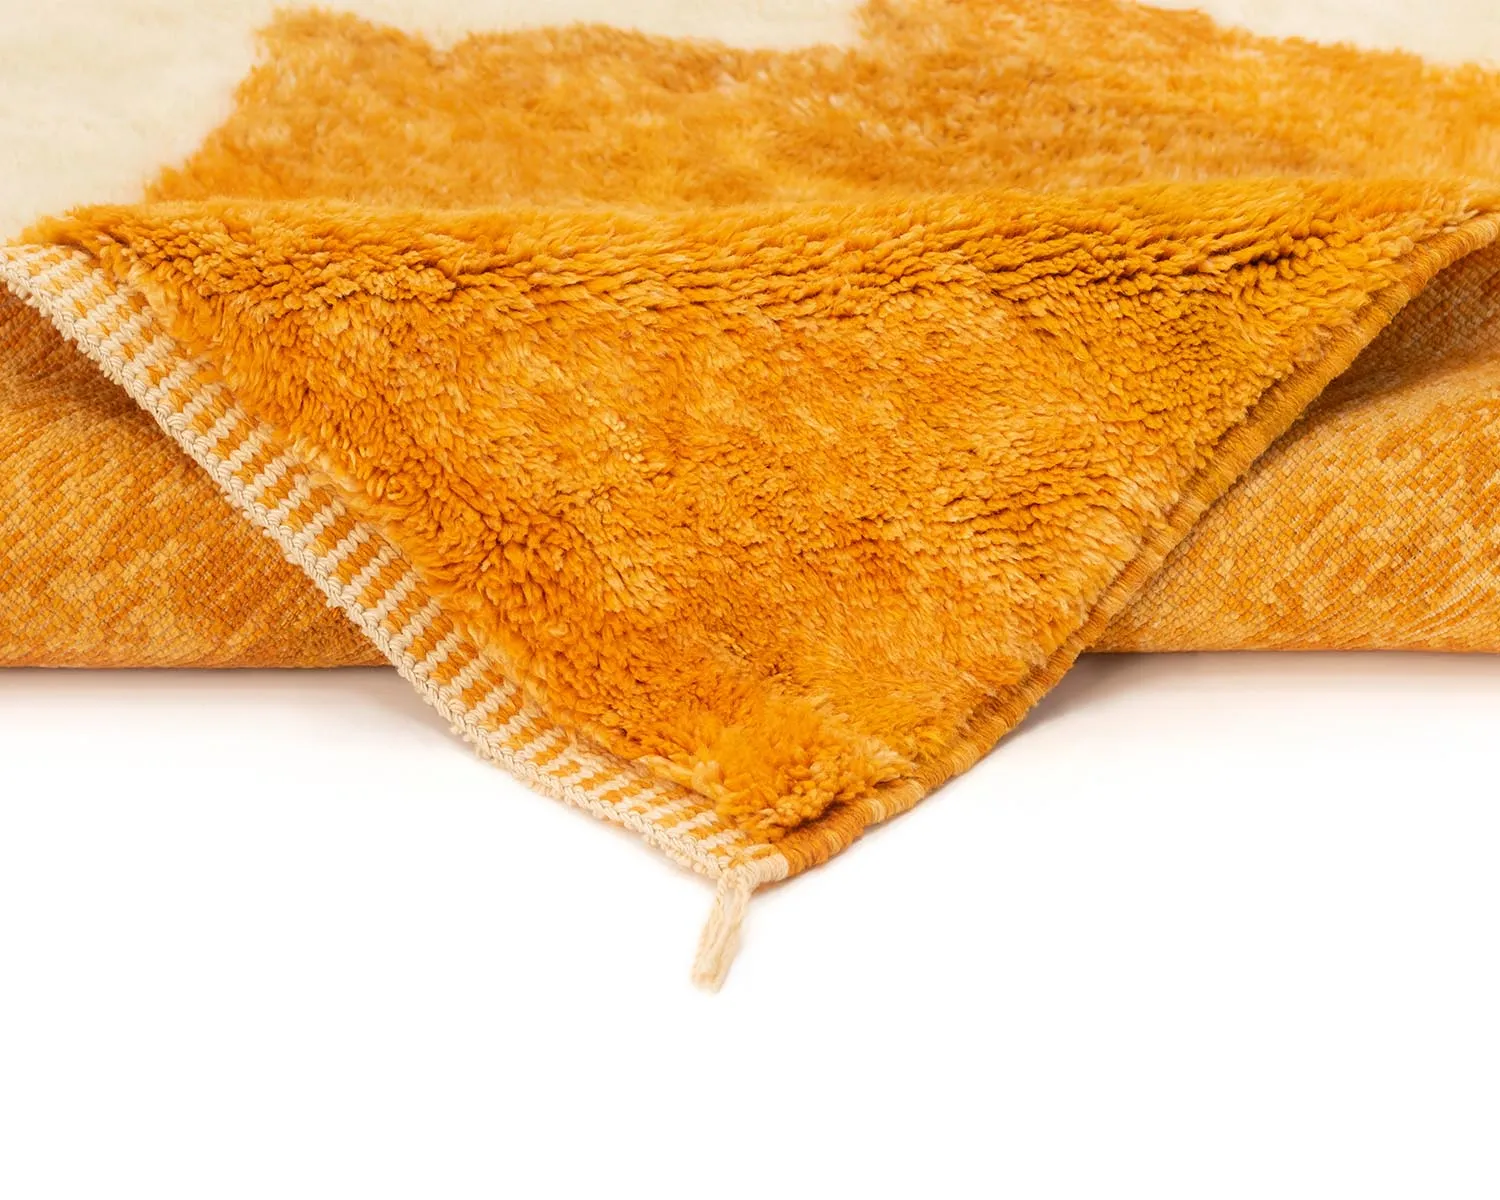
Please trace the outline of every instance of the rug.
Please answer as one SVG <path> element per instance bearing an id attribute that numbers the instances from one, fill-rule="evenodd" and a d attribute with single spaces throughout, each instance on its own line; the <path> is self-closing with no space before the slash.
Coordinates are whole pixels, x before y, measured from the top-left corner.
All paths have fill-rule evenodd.
<path id="1" fill-rule="evenodd" d="M 0 253 L 0 664 L 68 666 L 393 664 L 477 751 L 537 788 L 629 829 L 717 884 L 693 975 L 722 983 L 753 891 L 823 863 L 969 766 L 1012 729 L 1085 650 L 1499 647 L 1500 441 L 1500 77 L 1482 67 L 1250 35 L 1197 15 L 1100 0 L 870 0 L 841 42 L 750 48 L 581 23 L 436 40 L 335 11 L 286 12 L 272 20 L 228 118 L 130 204 L 93 205 L 38 222 Z"/>

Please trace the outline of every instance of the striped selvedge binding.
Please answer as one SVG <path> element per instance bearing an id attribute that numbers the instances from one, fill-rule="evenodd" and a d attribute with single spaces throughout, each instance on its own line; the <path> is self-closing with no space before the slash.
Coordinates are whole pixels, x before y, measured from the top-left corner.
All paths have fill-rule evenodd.
<path id="1" fill-rule="evenodd" d="M 88 252 L 57 246 L 0 247 L 0 283 L 41 314 L 131 396 L 211 477 L 234 506 L 277 541 L 286 557 L 304 570 L 332 604 L 343 610 L 412 685 L 478 752 L 538 790 L 632 830 L 667 855 L 719 882 L 711 915 L 701 940 L 693 979 L 717 988 L 732 958 L 746 903 L 757 886 L 786 876 L 789 863 L 773 846 L 754 842 L 719 817 L 703 798 L 588 743 L 556 726 L 443 611 L 402 553 L 372 526 L 351 516 L 330 485 L 316 481 L 269 427 L 246 416 L 206 363 L 195 360 L 165 331 L 138 291 L 112 283 Z"/>

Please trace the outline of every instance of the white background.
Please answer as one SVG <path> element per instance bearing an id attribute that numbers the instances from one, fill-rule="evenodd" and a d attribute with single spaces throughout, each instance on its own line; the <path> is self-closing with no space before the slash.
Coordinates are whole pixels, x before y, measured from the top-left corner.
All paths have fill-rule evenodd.
<path id="1" fill-rule="evenodd" d="M 393 673 L 0 673 L 0 1198 L 181 1198 L 914 1195 L 1087 1198 L 1488 1197 L 1500 1194 L 1500 793 L 1500 658 L 1282 655 L 1086 660 L 1028 722 L 971 773 L 822 870 L 756 897 L 739 962 L 716 998 L 692 990 L 686 973 L 709 891 L 628 836 L 535 795 L 474 759 Z M 132 199 L 161 165 L 187 154 L 225 114 L 273 0 L 0 0 L 0 235 L 74 202 Z M 435 33 L 586 16 L 766 46 L 846 35 L 849 0 L 337 0 L 334 4 Z M 1500 60 L 1500 9 L 1490 0 L 1206 0 L 1204 7 L 1259 29 Z"/>
<path id="2" fill-rule="evenodd" d="M 1493 1197 L 1500 1189 L 1500 789 L 1495 782 L 1500 658 L 1392 654 L 1089 658 L 979 767 L 825 868 L 755 898 L 740 958 L 718 997 L 692 989 L 687 969 L 710 889 L 623 833 L 529 791 L 470 755 L 393 672 L 0 672 L 0 1195 L 11 1197 L 651 1196 L 871 1195 L 1071 1197 Z"/>

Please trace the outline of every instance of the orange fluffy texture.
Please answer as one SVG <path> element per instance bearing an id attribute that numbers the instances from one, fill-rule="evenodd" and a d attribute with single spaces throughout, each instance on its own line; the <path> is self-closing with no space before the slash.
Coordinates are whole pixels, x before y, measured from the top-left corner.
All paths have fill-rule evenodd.
<path id="1" fill-rule="evenodd" d="M 950 771 L 978 715 L 1064 655 L 1099 599 L 1276 382 L 1326 358 L 1332 337 L 1409 274 L 1412 256 L 1460 228 L 1484 227 L 1472 195 L 1429 187 L 1261 187 L 1170 189 L 1049 197 L 975 193 L 958 199 L 647 218 L 584 212 L 452 214 L 380 214 L 340 204 L 205 204 L 91 212 L 51 231 L 139 289 L 186 347 L 212 361 L 246 413 L 276 429 L 417 565 L 433 594 L 503 660 L 554 720 L 711 798 L 719 812 L 759 838 L 775 838 L 838 805 Z"/>
<path id="2" fill-rule="evenodd" d="M 148 302 L 174 336 L 416 566 L 429 593 L 568 732 L 706 798 L 720 817 L 802 870 L 968 765 L 1021 717 L 1084 649 L 1299 645 L 1495 647 L 1495 291 L 1499 80 L 1487 72 L 1225 32 L 1201 17 L 1092 0 L 914 0 L 868 6 L 858 47 L 755 53 L 587 27 L 474 37 L 447 50 L 337 14 L 282 16 L 228 123 L 138 207 L 85 210 L 32 231 L 31 240 L 80 247 Z M 321 600 L 310 592 L 236 615 L 262 633 L 287 613 L 286 662 L 333 644 Z M 131 415 L 118 403 L 89 421 L 49 417 L 72 455 L 113 459 Z M 244 575 L 244 533 L 218 529 L 227 510 L 203 521 L 225 550 L 195 570 Z M 88 505 L 50 481 L 22 496 L 34 515 Z M 157 621 L 194 625 L 205 606 L 153 593 Z M 54 587 L 95 587 L 97 547 Z M 291 568 L 264 569 L 267 600 Z"/>

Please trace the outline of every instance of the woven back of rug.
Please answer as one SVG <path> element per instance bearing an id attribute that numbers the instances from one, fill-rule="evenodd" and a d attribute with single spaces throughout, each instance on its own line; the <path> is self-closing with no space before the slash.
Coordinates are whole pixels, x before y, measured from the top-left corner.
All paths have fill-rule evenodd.
<path id="1" fill-rule="evenodd" d="M 321 665 L 391 662 L 484 754 L 549 792 L 626 826 L 720 885 L 697 973 L 718 982 L 753 888 L 819 864 L 989 751 L 1086 649 L 1500 648 L 1500 183 L 1500 77 L 1480 69 L 1227 32 L 1200 16 L 1095 0 L 870 0 L 854 45 L 759 52 L 588 26 L 473 36 L 446 47 L 330 12 L 280 16 L 226 123 L 134 205 L 84 208 L 34 227 L 0 257 L 0 663 L 58 665 Z"/>

